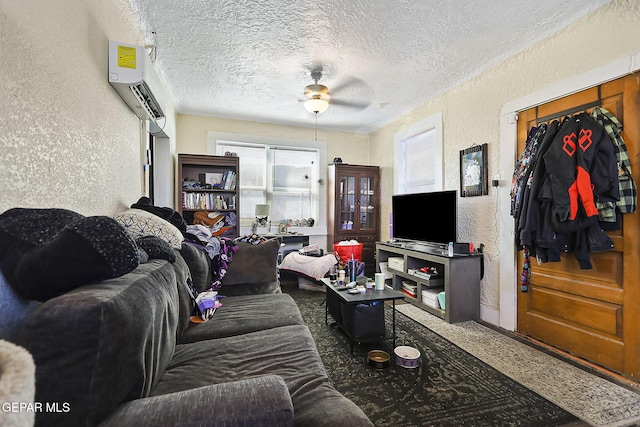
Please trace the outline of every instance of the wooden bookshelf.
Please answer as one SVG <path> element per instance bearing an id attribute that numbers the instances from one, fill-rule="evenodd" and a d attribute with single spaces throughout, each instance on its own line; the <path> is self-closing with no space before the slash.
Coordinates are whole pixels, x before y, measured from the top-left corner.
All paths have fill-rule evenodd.
<path id="1" fill-rule="evenodd" d="M 178 209 L 188 224 L 201 223 L 208 226 L 220 236 L 229 237 L 238 237 L 240 232 L 239 219 L 239 157 L 185 154 L 178 154 L 178 194 L 179 198 Z"/>

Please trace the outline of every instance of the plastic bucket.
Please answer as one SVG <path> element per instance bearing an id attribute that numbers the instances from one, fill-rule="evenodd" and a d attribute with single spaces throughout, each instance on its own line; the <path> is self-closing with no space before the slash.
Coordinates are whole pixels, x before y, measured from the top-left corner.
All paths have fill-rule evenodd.
<path id="1" fill-rule="evenodd" d="M 343 244 L 334 243 L 333 247 L 334 251 L 339 257 L 341 262 L 344 263 L 351 259 L 354 259 L 361 262 L 362 254 L 363 243 L 351 244 L 347 245 Z"/>

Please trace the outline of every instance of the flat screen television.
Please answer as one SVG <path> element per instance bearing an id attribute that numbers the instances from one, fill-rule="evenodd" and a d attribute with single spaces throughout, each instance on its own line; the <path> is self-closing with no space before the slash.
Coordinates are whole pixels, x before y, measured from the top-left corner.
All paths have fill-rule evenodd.
<path id="1" fill-rule="evenodd" d="M 392 196 L 392 240 L 405 240 L 422 242 L 438 246 L 457 241 L 457 206 L 458 196 L 456 190 L 396 195 Z"/>

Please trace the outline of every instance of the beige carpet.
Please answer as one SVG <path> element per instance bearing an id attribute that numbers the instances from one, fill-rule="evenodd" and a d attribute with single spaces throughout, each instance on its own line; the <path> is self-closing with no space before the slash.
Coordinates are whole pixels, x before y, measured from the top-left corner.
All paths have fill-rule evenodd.
<path id="1" fill-rule="evenodd" d="M 624 387 L 520 342 L 506 335 L 473 321 L 450 324 L 410 304 L 396 305 L 398 311 L 417 321 L 506 375 L 593 426 L 612 427 L 633 426 L 640 425 L 640 388 Z"/>

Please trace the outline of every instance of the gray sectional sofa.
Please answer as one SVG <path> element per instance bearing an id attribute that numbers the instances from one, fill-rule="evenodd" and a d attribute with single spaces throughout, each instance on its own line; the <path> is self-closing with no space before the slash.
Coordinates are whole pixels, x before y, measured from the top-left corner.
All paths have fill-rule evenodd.
<path id="1" fill-rule="evenodd" d="M 293 299 L 277 287 L 277 277 L 257 267 L 247 278 L 247 267 L 259 251 L 266 260 L 272 256 L 274 269 L 278 243 L 267 241 L 257 248 L 241 247 L 230 264 L 229 272 L 238 267 L 242 283 L 233 281 L 239 276 L 231 273 L 224 279 L 220 294 L 229 294 L 210 320 L 204 323 L 189 322 L 194 306 L 187 284 L 190 280 L 196 288 L 204 286 L 210 273 L 206 257 L 192 245 L 184 244 L 175 253 L 175 260 L 152 259 L 123 274 L 74 287 L 31 304 L 11 340 L 31 352 L 36 366 L 36 400 L 46 409 L 36 413 L 36 426 L 368 426 L 373 425 L 360 408 L 333 388 L 310 334 Z M 0 265 L 8 257 L 15 263 L 43 242 L 16 245 L 16 234 L 0 217 Z M 20 282 L 16 268 L 2 264 L 7 283 Z M 19 287 L 11 286 L 23 308 L 26 298 Z"/>

